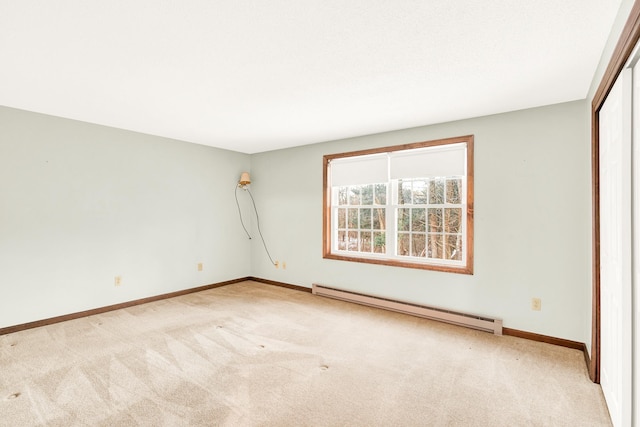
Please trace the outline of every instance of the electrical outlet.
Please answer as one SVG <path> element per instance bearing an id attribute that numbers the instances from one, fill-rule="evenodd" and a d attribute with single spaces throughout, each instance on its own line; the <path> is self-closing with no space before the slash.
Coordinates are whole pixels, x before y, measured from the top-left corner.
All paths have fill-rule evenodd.
<path id="1" fill-rule="evenodd" d="M 203 271 L 203 263 L 198 263 L 197 266 L 197 270 L 199 271 Z"/>
<path id="2" fill-rule="evenodd" d="M 279 267 L 279 261 L 275 261 L 275 262 L 274 264 L 276 269 L 280 268 Z"/>
<path id="3" fill-rule="evenodd" d="M 535 311 L 540 311 L 541 309 L 541 299 L 539 298 L 532 298 L 531 305 L 531 309 Z"/>
<path id="4" fill-rule="evenodd" d="M 117 286 L 121 286 L 122 282 L 122 277 L 120 276 L 115 276 L 114 281 L 114 285 Z"/>

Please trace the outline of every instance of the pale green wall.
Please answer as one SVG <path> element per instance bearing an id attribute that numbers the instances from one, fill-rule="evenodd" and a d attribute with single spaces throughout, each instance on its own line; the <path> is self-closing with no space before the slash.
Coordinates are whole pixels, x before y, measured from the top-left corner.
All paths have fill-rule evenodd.
<path id="1" fill-rule="evenodd" d="M 563 104 L 467 120 L 257 154 L 252 155 L 252 187 L 260 212 L 262 229 L 275 259 L 286 262 L 287 270 L 276 269 L 270 265 L 260 243 L 254 240 L 252 247 L 252 275 L 305 286 L 320 283 L 364 293 L 467 312 L 503 318 L 506 327 L 583 342 L 586 338 L 585 321 L 585 288 L 590 286 L 590 151 L 584 122 L 588 120 L 584 101 Z M 429 140 L 468 134 L 475 134 L 475 272 L 473 276 L 322 259 L 322 156 L 326 154 Z M 531 311 L 531 297 L 542 298 L 542 312 Z"/>
<path id="2" fill-rule="evenodd" d="M 508 327 L 585 342 L 590 348 L 591 320 L 591 286 L 590 103 L 634 1 L 624 0 L 585 101 L 252 155 L 247 155 L 53 117 L 0 107 L 0 290 L 0 327 L 16 324 L 249 275 L 308 286 L 315 281 L 410 301 L 505 318 Z M 404 143 L 471 133 L 476 134 L 476 274 L 467 276 L 321 259 L 322 154 Z M 286 270 L 272 268 L 249 217 L 249 228 L 255 239 L 249 243 L 240 225 L 232 192 L 241 171 L 250 169 L 263 232 L 274 258 L 288 263 Z M 530 311 L 530 297 L 542 297 L 542 312 Z M 250 212 L 246 195 L 239 194 L 245 215 Z M 113 287 L 113 276 L 122 275 L 123 286 Z M 205 272 L 194 271 L 196 262 L 205 262 Z M 510 248 L 505 253 L 495 250 L 506 245 Z"/>
<path id="3" fill-rule="evenodd" d="M 250 275 L 250 259 L 237 255 L 249 252 L 249 240 L 239 238 L 243 232 L 238 220 L 233 193 L 240 172 L 249 168 L 250 157 L 244 154 L 12 109 L 0 106 L 0 325 L 4 327 Z M 114 286 L 115 275 L 121 275 L 124 283 L 119 287 Z M 204 262 L 204 271 L 197 272 L 197 262 Z"/>

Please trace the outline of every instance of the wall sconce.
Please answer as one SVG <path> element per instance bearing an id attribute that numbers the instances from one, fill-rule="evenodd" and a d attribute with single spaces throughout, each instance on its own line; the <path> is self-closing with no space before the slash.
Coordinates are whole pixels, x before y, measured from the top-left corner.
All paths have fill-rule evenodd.
<path id="1" fill-rule="evenodd" d="M 251 182 L 250 176 L 248 172 L 243 172 L 238 183 L 238 187 L 245 189 Z"/>

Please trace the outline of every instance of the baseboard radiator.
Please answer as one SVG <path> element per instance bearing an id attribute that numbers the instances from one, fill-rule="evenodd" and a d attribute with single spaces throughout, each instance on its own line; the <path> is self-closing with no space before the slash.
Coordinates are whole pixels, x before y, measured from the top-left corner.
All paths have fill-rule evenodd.
<path id="1" fill-rule="evenodd" d="M 448 323 L 489 332 L 493 333 L 496 335 L 502 335 L 502 320 L 457 312 L 431 307 L 376 297 L 348 291 L 333 288 L 318 284 L 312 284 L 312 294 L 383 309 Z"/>

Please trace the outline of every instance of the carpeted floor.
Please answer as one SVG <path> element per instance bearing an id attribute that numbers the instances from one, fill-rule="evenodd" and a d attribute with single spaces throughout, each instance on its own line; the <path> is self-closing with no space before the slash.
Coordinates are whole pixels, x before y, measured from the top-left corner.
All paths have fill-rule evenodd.
<path id="1" fill-rule="evenodd" d="M 306 293 L 253 282 L 246 282 L 0 337 L 0 426 L 140 425 L 155 426 L 504 426 L 611 426 L 600 387 L 589 381 L 583 357 L 579 351 L 511 337 L 500 336 L 319 297 Z"/>

